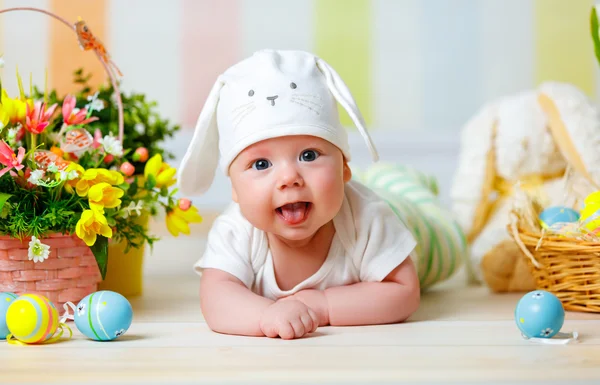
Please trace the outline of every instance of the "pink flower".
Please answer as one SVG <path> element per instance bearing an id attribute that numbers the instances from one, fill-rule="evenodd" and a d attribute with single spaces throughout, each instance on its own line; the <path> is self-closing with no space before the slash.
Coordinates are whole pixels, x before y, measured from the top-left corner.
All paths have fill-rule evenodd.
<path id="1" fill-rule="evenodd" d="M 21 164 L 25 155 L 25 149 L 21 146 L 18 151 L 18 157 L 12 150 L 5 141 L 0 141 L 0 164 L 6 166 L 0 172 L 0 178 L 2 176 L 13 168 L 17 170 L 21 170 L 25 165 Z"/>
<path id="2" fill-rule="evenodd" d="M 85 124 L 98 120 L 98 117 L 92 117 L 88 119 L 85 119 L 87 112 L 86 108 L 80 109 L 76 109 L 76 97 L 71 95 L 67 95 L 64 100 L 62 108 L 63 121 L 66 126 L 72 125 Z"/>
<path id="3" fill-rule="evenodd" d="M 25 128 L 30 132 L 35 134 L 39 134 L 45 130 L 50 123 L 50 119 L 54 112 L 57 106 L 57 104 L 52 105 L 50 108 L 46 109 L 46 104 L 39 101 L 34 104 L 33 110 L 28 103 L 26 106 L 26 111 Z"/>
<path id="4" fill-rule="evenodd" d="M 100 129 L 96 128 L 94 133 L 93 148 L 98 148 L 102 146 L 102 140 L 103 138 L 102 133 Z"/>
<path id="5" fill-rule="evenodd" d="M 17 133 L 16 136 L 15 140 L 17 141 L 21 141 L 25 136 L 26 132 L 26 129 L 25 128 L 21 126 L 21 127 Z"/>

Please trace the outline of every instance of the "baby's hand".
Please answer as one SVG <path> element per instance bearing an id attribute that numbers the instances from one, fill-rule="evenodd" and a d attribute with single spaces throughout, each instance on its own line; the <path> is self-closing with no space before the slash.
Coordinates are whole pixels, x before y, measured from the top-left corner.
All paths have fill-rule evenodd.
<path id="1" fill-rule="evenodd" d="M 319 324 L 318 316 L 315 312 L 303 303 L 297 300 L 283 300 L 274 303 L 264 310 L 260 320 L 260 327 L 262 332 L 268 337 L 274 338 L 279 336 L 283 339 L 288 339 L 299 338 L 316 330 Z"/>

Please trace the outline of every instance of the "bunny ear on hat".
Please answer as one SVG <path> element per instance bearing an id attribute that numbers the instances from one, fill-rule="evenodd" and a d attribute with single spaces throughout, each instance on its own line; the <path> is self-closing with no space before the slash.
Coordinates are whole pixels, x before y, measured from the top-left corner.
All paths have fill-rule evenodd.
<path id="1" fill-rule="evenodd" d="M 362 115 L 350 91 L 337 72 L 328 64 L 323 60 L 317 57 L 317 66 L 325 76 L 328 88 L 338 102 L 347 112 L 359 131 L 367 145 L 374 161 L 379 161 L 379 156 L 374 144 L 368 132 Z"/>
<path id="2" fill-rule="evenodd" d="M 220 92 L 225 82 L 220 75 L 212 88 L 197 121 L 193 137 L 179 168 L 178 173 L 178 185 L 179 189 L 184 195 L 191 196 L 200 195 L 208 190 L 212 183 L 218 165 L 219 157 L 219 135 L 216 117 L 216 112 L 220 97 Z"/>

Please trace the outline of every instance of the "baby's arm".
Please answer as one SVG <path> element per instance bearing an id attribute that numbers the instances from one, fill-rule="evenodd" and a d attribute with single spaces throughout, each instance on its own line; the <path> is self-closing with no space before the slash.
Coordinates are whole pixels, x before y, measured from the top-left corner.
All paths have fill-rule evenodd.
<path id="1" fill-rule="evenodd" d="M 207 323 L 211 330 L 221 333 L 250 336 L 257 336 L 280 337 L 286 339 L 299 338 L 316 330 L 319 324 L 316 313 L 301 301 L 276 302 L 255 294 L 244 285 L 239 279 L 228 273 L 217 269 L 205 269 L 201 280 L 200 291 L 200 296 L 202 312 Z"/>
<path id="2" fill-rule="evenodd" d="M 315 290 L 307 290 L 301 291 L 288 298 L 302 301 L 309 307 L 317 311 L 320 321 L 320 326 L 327 325 L 337 326 L 368 325 L 402 322 L 411 316 L 417 309 L 420 303 L 420 287 L 416 270 L 411 258 L 407 258 L 380 282 L 362 282 L 346 286 L 332 287 L 323 291 Z"/>
<path id="3" fill-rule="evenodd" d="M 219 333 L 253 336 L 265 336 L 260 327 L 260 320 L 262 312 L 271 305 L 273 301 L 255 294 L 251 291 L 238 279 L 229 273 L 216 269 L 205 269 L 202 275 L 200 286 L 200 298 L 202 313 L 209 327 Z"/>

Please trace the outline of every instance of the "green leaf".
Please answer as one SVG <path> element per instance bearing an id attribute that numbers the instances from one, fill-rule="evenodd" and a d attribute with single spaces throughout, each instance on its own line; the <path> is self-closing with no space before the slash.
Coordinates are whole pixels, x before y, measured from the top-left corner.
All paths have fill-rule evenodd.
<path id="1" fill-rule="evenodd" d="M 98 236 L 95 244 L 90 247 L 94 255 L 98 265 L 103 281 L 105 278 L 107 270 L 108 258 L 108 238 L 102 236 Z"/>
<path id="2" fill-rule="evenodd" d="M 1 212 L 6 201 L 11 197 L 12 197 L 12 194 L 0 193 L 0 212 Z"/>
<path id="3" fill-rule="evenodd" d="M 146 180 L 146 181 L 145 185 L 146 189 L 151 190 L 156 186 L 156 179 L 153 174 L 149 174 Z"/>
<path id="4" fill-rule="evenodd" d="M 592 7 L 590 18 L 591 35 L 592 37 L 596 59 L 600 62 L 600 34 L 598 16 L 595 7 Z"/>
<path id="5" fill-rule="evenodd" d="M 116 221 L 115 218 L 111 217 L 108 217 L 107 220 L 107 224 L 112 227 L 116 225 Z"/>

